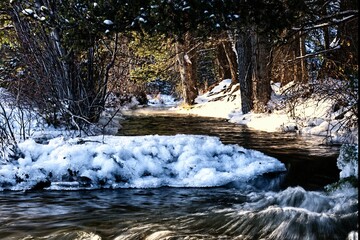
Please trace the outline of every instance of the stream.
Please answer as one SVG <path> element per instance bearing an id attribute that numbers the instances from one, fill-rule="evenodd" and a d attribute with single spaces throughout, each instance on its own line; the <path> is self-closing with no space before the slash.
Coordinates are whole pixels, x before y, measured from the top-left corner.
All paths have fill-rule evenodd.
<path id="1" fill-rule="evenodd" d="M 339 171 L 336 165 L 336 161 L 339 153 L 339 146 L 332 146 L 326 145 L 324 137 L 314 136 L 300 136 L 295 133 L 271 133 L 252 130 L 242 125 L 231 123 L 224 119 L 190 116 L 154 110 L 145 111 L 137 111 L 125 113 L 126 118 L 122 122 L 122 127 L 118 134 L 128 136 L 151 135 L 155 134 L 162 135 L 189 134 L 217 136 L 224 144 L 237 144 L 243 147 L 260 151 L 268 155 L 276 158 L 287 165 L 288 172 L 284 183 L 284 187 L 291 186 L 300 186 L 308 190 L 317 190 L 321 189 L 326 185 L 337 181 L 339 177 Z"/>
<path id="2" fill-rule="evenodd" d="M 339 147 L 323 145 L 323 138 L 311 136 L 299 136 L 293 133 L 270 133 L 254 131 L 242 126 L 229 123 L 222 119 L 162 114 L 138 114 L 133 112 L 125 115 L 125 119 L 121 121 L 122 128 L 117 134 L 122 136 L 191 134 L 217 136 L 224 144 L 237 144 L 243 147 L 260 151 L 278 159 L 286 165 L 287 172 L 283 174 L 268 176 L 254 182 L 259 188 L 238 188 L 234 185 L 217 187 L 189 188 L 166 187 L 143 189 L 111 189 L 64 191 L 0 191 L 0 239 L 101 239 L 132 240 L 219 239 L 285 239 L 346 239 L 357 231 L 358 219 L 357 192 L 350 189 L 329 193 L 323 192 L 323 187 L 338 180 L 339 171 L 336 166 Z"/>

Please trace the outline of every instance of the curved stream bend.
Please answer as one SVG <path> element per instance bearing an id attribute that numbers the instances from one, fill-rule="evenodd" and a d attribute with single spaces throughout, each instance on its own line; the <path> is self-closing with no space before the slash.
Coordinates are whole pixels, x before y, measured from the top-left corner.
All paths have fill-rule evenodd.
<path id="1" fill-rule="evenodd" d="M 311 191 L 303 189 L 320 189 L 327 182 L 331 182 L 337 179 L 336 159 L 337 149 L 320 145 L 309 138 L 304 139 L 292 134 L 272 134 L 250 131 L 246 128 L 217 119 L 199 118 L 177 118 L 165 116 L 150 117 L 146 116 L 131 117 L 125 120 L 120 135 L 135 135 L 150 134 L 173 135 L 177 133 L 216 135 L 225 143 L 235 143 L 245 147 L 255 149 L 276 157 L 288 165 L 288 176 L 285 182 L 290 187 L 284 186 L 282 190 L 269 190 L 265 188 L 236 188 L 232 186 L 192 188 L 173 188 L 168 187 L 137 189 L 111 189 L 79 191 L 32 191 L 26 192 L 6 191 L 0 192 L 0 239 L 91 239 L 136 240 L 203 239 L 216 240 L 291 239 L 295 240 L 310 239 L 357 239 L 358 223 L 358 191 L 350 188 L 331 193 L 320 191 Z"/>
<path id="2" fill-rule="evenodd" d="M 339 146 L 330 146 L 323 144 L 325 138 L 314 136 L 300 136 L 295 133 L 271 133 L 251 130 L 245 126 L 236 124 L 230 123 L 223 119 L 181 115 L 155 109 L 141 109 L 130 112 L 125 112 L 125 119 L 121 121 L 122 128 L 117 135 L 133 136 L 158 134 L 159 135 L 194 134 L 216 136 L 225 144 L 237 144 L 243 147 L 260 151 L 268 155 L 276 158 L 287 165 L 288 172 L 283 187 L 294 186 L 300 186 L 309 190 L 321 190 L 325 186 L 339 180 L 339 171 L 336 164 L 339 151 Z"/>

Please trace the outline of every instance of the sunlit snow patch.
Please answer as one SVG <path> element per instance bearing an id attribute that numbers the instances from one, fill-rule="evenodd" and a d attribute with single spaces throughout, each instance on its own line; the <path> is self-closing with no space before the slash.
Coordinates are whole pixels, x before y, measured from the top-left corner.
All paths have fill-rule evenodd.
<path id="1" fill-rule="evenodd" d="M 147 95 L 148 103 L 149 106 L 160 106 L 158 107 L 167 106 L 174 106 L 178 104 L 179 104 L 179 100 L 170 95 L 164 94 L 160 94 L 160 93 L 154 96 L 150 95 Z"/>
<path id="2" fill-rule="evenodd" d="M 284 165 L 276 159 L 257 151 L 245 149 L 236 145 L 225 145 L 216 137 L 188 135 L 160 136 L 124 137 L 117 136 L 93 137 L 72 139 L 67 141 L 61 138 L 55 138 L 45 145 L 39 144 L 32 140 L 28 140 L 18 145 L 25 157 L 0 165 L 0 190 L 20 190 L 44 188 L 49 189 L 85 189 L 108 188 L 153 188 L 165 186 L 178 187 L 206 187 L 221 186 L 233 182 L 246 182 L 264 173 L 285 171 Z"/>

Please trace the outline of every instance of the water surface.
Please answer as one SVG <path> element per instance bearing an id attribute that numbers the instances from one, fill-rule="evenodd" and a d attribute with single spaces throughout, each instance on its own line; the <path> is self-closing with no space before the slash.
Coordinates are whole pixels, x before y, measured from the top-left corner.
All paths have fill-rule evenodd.
<path id="1" fill-rule="evenodd" d="M 284 191 L 276 192 L 243 192 L 233 188 L 170 188 L 146 189 L 128 189 L 81 191 L 14 192 L 0 192 L 0 199 L 0 239 L 129 239 L 133 240 L 144 239 L 293 239 L 345 239 L 349 232 L 356 229 L 357 215 L 355 211 L 357 204 L 352 197 L 332 197 L 317 193 L 307 192 L 301 188 L 290 188 Z"/>
<path id="2" fill-rule="evenodd" d="M 309 239 L 346 239 L 348 235 L 357 230 L 358 206 L 358 192 L 350 189 L 328 194 L 322 190 L 325 185 L 338 179 L 338 170 L 336 166 L 338 148 L 322 145 L 322 138 L 310 137 L 302 137 L 295 134 L 269 133 L 252 131 L 242 126 L 232 124 L 220 119 L 158 115 L 156 116 L 129 116 L 122 122 L 123 128 L 118 135 L 140 135 L 157 134 L 161 135 L 188 134 L 200 134 L 218 136 L 224 143 L 238 144 L 247 148 L 259 150 L 269 155 L 276 157 L 287 165 L 288 170 L 286 176 L 279 174 L 257 178 L 240 186 L 232 185 L 209 188 L 172 188 L 166 187 L 151 189 L 112 189 L 84 191 L 34 191 L 20 192 L 8 191 L 0 192 L 0 239 L 115 239 L 131 240 L 220 239 L 292 239 L 296 240 Z"/>
<path id="3" fill-rule="evenodd" d="M 274 157 L 286 164 L 288 172 L 284 187 L 291 186 L 301 186 L 309 190 L 317 190 L 322 189 L 326 185 L 337 181 L 339 177 L 339 171 L 336 165 L 336 161 L 339 153 L 339 146 L 330 146 L 326 144 L 324 137 L 314 136 L 301 136 L 295 133 L 271 133 L 260 131 L 254 131 L 242 125 L 231 123 L 224 119 L 210 118 L 172 114 L 165 111 L 161 112 L 154 110 L 155 116 L 152 111 L 146 113 L 140 112 L 133 112 L 126 117 L 121 123 L 122 127 L 118 134 L 135 136 L 140 135 L 150 135 L 154 134 L 163 135 L 188 134 L 194 134 L 216 136 L 220 138 L 223 143 L 232 144 L 237 144 L 246 148 L 257 150 Z"/>

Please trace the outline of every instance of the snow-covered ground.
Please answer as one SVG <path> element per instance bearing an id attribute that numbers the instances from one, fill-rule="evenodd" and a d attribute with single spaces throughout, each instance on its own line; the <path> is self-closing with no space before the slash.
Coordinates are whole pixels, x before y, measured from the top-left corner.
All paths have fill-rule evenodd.
<path id="1" fill-rule="evenodd" d="M 155 96 L 149 95 L 147 95 L 148 103 L 149 106 L 162 107 L 168 107 L 175 106 L 180 104 L 180 101 L 172 96 L 171 95 L 158 93 L 159 94 L 153 95 Z"/>
<path id="2" fill-rule="evenodd" d="M 199 96 L 195 99 L 195 105 L 188 107 L 184 107 L 180 106 L 172 108 L 171 110 L 178 113 L 187 114 L 191 114 L 200 116 L 211 117 L 225 118 L 230 119 L 230 114 L 241 111 L 240 91 L 234 91 L 238 85 L 231 86 L 233 87 L 225 93 L 224 90 L 226 90 L 231 83 L 231 79 L 226 79 L 221 82 L 210 91 L 203 94 Z"/>
<path id="3" fill-rule="evenodd" d="M 56 128 L 46 123 L 45 119 L 43 118 L 33 109 L 23 106 L 19 107 L 19 106 L 15 104 L 15 100 L 12 95 L 4 89 L 0 87 L 0 138 L 1 142 L 0 149 L 0 160 L 4 152 L 2 148 L 6 148 L 5 143 L 6 145 L 6 139 L 12 141 L 20 142 L 28 138 L 38 139 L 43 138 L 52 138 L 58 136 L 72 136 L 73 133 L 65 130 L 65 128 Z"/>
<path id="4" fill-rule="evenodd" d="M 256 130 L 272 132 L 297 132 L 300 134 L 309 134 L 329 137 L 332 142 L 338 142 L 342 143 L 348 141 L 354 143 L 358 143 L 358 128 L 356 126 L 351 129 L 341 129 L 341 119 L 337 120 L 336 117 L 340 114 L 334 111 L 334 101 L 319 95 L 315 95 L 311 98 L 305 99 L 300 99 L 293 104 L 292 109 L 286 101 L 286 96 L 285 92 L 290 88 L 290 84 L 286 86 L 281 87 L 279 83 L 273 83 L 272 86 L 273 93 L 271 99 L 268 104 L 269 113 L 262 113 L 260 114 L 251 112 L 246 114 L 242 114 L 241 107 L 240 92 L 237 85 L 232 86 L 231 90 L 223 91 L 231 85 L 231 79 L 225 79 L 209 92 L 197 97 L 194 106 L 184 108 L 180 106 L 171 109 L 178 113 L 212 117 L 226 118 L 231 122 L 245 125 Z"/>

